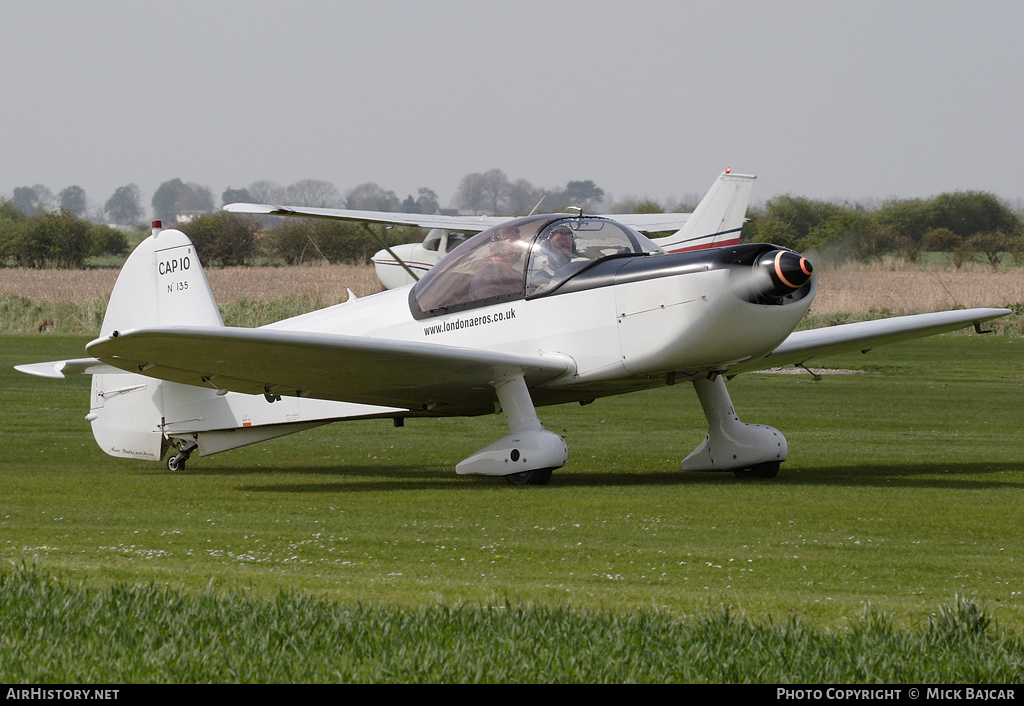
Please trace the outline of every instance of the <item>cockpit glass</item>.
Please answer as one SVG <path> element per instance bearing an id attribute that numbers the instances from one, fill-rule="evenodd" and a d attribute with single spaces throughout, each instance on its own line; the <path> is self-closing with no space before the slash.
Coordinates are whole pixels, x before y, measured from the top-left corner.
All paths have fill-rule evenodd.
<path id="1" fill-rule="evenodd" d="M 438 251 L 441 241 L 443 231 L 439 229 L 431 229 L 423 240 L 422 245 L 425 250 L 432 251 Z"/>
<path id="2" fill-rule="evenodd" d="M 597 218 L 563 218 L 546 215 L 512 220 L 473 236 L 452 253 L 444 257 L 414 286 L 411 297 L 422 314 L 438 313 L 499 303 L 552 292 L 560 284 L 593 262 L 612 256 L 648 252 L 658 249 L 651 241 L 631 229 L 609 220 Z"/>
<path id="3" fill-rule="evenodd" d="M 453 250 L 471 237 L 469 234 L 458 232 L 449 232 L 447 238 L 446 252 L 450 253 Z"/>
<path id="4" fill-rule="evenodd" d="M 602 219 L 590 219 L 568 218 L 553 222 L 540 232 L 532 248 L 527 277 L 527 295 L 538 294 L 554 290 L 557 286 L 591 263 L 612 256 L 634 254 L 657 250 L 656 246 L 643 236 L 615 222 Z"/>

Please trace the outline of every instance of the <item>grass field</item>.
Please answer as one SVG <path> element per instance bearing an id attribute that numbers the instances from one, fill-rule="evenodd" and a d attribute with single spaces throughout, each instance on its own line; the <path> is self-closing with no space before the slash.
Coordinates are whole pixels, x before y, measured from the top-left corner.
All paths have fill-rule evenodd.
<path id="1" fill-rule="evenodd" d="M 541 418 L 568 441 L 571 459 L 546 488 L 511 488 L 499 480 L 456 477 L 454 463 L 504 432 L 500 416 L 454 420 L 410 420 L 402 430 L 381 421 L 340 424 L 192 462 L 184 473 L 170 473 L 163 465 L 108 458 L 95 447 L 85 420 L 89 380 L 45 381 L 13 372 L 14 363 L 79 356 L 88 336 L 10 335 L 0 337 L 0 469 L 0 554 L 9 566 L 24 566 L 78 586 L 140 586 L 272 598 L 284 589 L 338 604 L 396 610 L 492 606 L 703 618 L 723 610 L 768 626 L 796 619 L 817 629 L 846 631 L 869 615 L 883 615 L 901 629 L 920 630 L 961 599 L 982 607 L 1009 636 L 1024 635 L 1024 552 L 1018 534 L 1024 523 L 1024 340 L 1006 336 L 944 336 L 826 361 L 832 367 L 863 371 L 813 382 L 808 375 L 750 374 L 733 379 L 729 387 L 741 418 L 781 428 L 790 442 L 790 458 L 775 481 L 741 481 L 728 474 L 686 474 L 677 464 L 703 438 L 704 418 L 688 384 L 600 401 L 591 406 L 542 408 Z"/>
<path id="2" fill-rule="evenodd" d="M 728 474 L 683 474 L 678 463 L 702 439 L 705 421 L 689 384 L 539 412 L 546 425 L 567 438 L 571 459 L 546 488 L 511 488 L 500 480 L 457 477 L 454 463 L 506 432 L 502 417 L 410 421 L 399 430 L 386 421 L 339 424 L 209 458 L 193 458 L 185 473 L 171 473 L 161 464 L 110 459 L 95 446 L 87 421 L 88 377 L 54 382 L 17 374 L 13 364 L 82 356 L 103 315 L 111 272 L 0 271 L 0 643 L 0 682 L 277 681 L 497 681 L 1020 682 L 1024 675 L 1024 555 L 1018 533 L 1024 521 L 1024 338 L 1020 271 L 937 272 L 891 265 L 823 269 L 810 325 L 962 306 L 1013 306 L 1015 313 L 996 329 L 1017 335 L 949 335 L 818 362 L 847 374 L 743 375 L 728 384 L 741 419 L 775 425 L 790 441 L 790 458 L 772 481 L 741 481 Z M 253 326 L 345 299 L 347 285 L 363 296 L 376 286 L 361 272 L 327 267 L 214 270 L 208 274 L 228 323 Z"/>

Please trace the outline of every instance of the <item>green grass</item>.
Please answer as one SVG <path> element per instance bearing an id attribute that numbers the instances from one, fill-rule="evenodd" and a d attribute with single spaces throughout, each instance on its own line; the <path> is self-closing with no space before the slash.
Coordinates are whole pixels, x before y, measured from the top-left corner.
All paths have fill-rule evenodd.
<path id="1" fill-rule="evenodd" d="M 793 616 L 780 623 L 757 622 L 723 609 L 699 617 L 682 617 L 663 611 L 576 610 L 565 606 L 500 604 L 484 606 L 425 605 L 413 608 L 344 604 L 286 590 L 269 600 L 207 588 L 190 590 L 119 583 L 100 589 L 80 586 L 24 567 L 0 572 L 0 596 L 5 600 L 0 622 L 0 678 L 9 683 L 394 682 L 560 682 L 619 683 L 637 682 L 820 683 L 1017 683 L 1024 674 L 1024 643 L 993 628 L 991 616 L 963 599 L 940 611 L 924 628 L 913 631 L 896 629 L 888 616 L 870 610 L 841 631 L 826 630 Z"/>
<path id="2" fill-rule="evenodd" d="M 809 375 L 744 375 L 728 384 L 741 419 L 778 426 L 789 439 L 790 457 L 774 481 L 741 481 L 728 474 L 683 474 L 677 464 L 703 438 L 704 418 L 689 385 L 539 411 L 547 427 L 567 437 L 571 459 L 547 487 L 511 488 L 500 480 L 457 477 L 455 462 L 506 432 L 501 418 L 410 420 L 402 430 L 380 421 L 339 424 L 208 458 L 193 458 L 184 473 L 170 473 L 163 465 L 108 458 L 94 446 L 87 422 L 88 378 L 50 382 L 11 371 L 14 363 L 80 356 L 88 336 L 0 336 L 0 558 L 76 590 L 100 592 L 148 589 L 198 601 L 206 592 L 267 607 L 282 598 L 313 601 L 325 610 L 382 610 L 381 625 L 419 615 L 421 623 L 444 623 L 446 611 L 471 622 L 509 609 L 564 622 L 566 634 L 604 630 L 600 619 L 682 621 L 676 629 L 710 630 L 724 610 L 747 632 L 780 630 L 786 624 L 821 639 L 857 633 L 864 624 L 890 623 L 899 640 L 916 640 L 944 615 L 979 610 L 999 625 L 992 644 L 1013 645 L 1008 663 L 1020 668 L 1019 636 L 1024 634 L 1024 552 L 1018 535 L 1024 523 L 1024 340 L 1003 336 L 944 336 L 827 360 L 829 366 L 865 370 L 813 382 Z M 650 657 L 651 671 L 609 671 L 612 681 L 699 680 L 694 673 L 670 670 L 672 655 Z M 481 672 L 480 680 L 554 679 L 521 654 L 522 670 Z M 750 680 L 815 680 L 802 673 L 776 670 Z M 600 672 L 565 669 L 564 680 L 601 681 Z M 387 671 L 370 678 L 352 665 L 337 678 L 388 680 Z M 730 672 L 708 668 L 707 680 L 731 681 Z M 187 672 L 155 671 L 151 680 L 183 678 Z M 144 669 L 109 679 L 146 680 Z M 232 680 L 211 663 L 210 680 Z M 444 679 L 439 671 L 423 671 L 424 680 Z M 413 679 L 395 665 L 394 681 Z M 331 679 L 313 671 L 296 679 Z M 448 680 L 474 680 L 472 671 Z"/>

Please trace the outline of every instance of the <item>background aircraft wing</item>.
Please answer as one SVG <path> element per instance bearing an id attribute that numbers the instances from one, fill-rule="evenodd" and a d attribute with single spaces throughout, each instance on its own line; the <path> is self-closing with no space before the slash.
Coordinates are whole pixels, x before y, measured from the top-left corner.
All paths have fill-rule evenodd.
<path id="1" fill-rule="evenodd" d="M 224 210 L 236 213 L 330 219 L 357 222 L 412 226 L 430 229 L 437 228 L 478 232 L 512 219 L 512 217 L 496 216 L 459 216 L 419 214 L 308 207 L 277 206 L 245 203 L 234 203 L 224 206 Z"/>
<path id="2" fill-rule="evenodd" d="M 86 349 L 102 362 L 127 371 L 174 382 L 245 393 L 307 397 L 403 408 L 436 414 L 493 412 L 495 396 L 490 383 L 521 371 L 529 386 L 540 384 L 574 369 L 570 358 L 558 356 L 524 356 L 441 345 L 363 337 L 260 329 L 212 327 L 172 327 L 122 332 L 90 342 Z"/>
<path id="3" fill-rule="evenodd" d="M 794 332 L 766 357 L 734 366 L 729 370 L 729 374 L 793 364 L 802 364 L 810 359 L 850 351 L 866 351 L 879 345 L 894 343 L 954 330 L 1012 313 L 1009 309 L 987 308 L 975 308 L 905 316 L 846 324 Z"/>
<path id="4" fill-rule="evenodd" d="M 224 210 L 235 213 L 329 219 L 357 222 L 411 226 L 429 229 L 435 228 L 473 232 L 478 232 L 515 218 L 510 216 L 462 216 L 417 214 L 310 207 L 279 206 L 245 203 L 233 203 L 225 206 Z M 691 214 L 681 213 L 659 213 L 655 214 L 608 214 L 603 216 L 647 233 L 679 230 Z"/>

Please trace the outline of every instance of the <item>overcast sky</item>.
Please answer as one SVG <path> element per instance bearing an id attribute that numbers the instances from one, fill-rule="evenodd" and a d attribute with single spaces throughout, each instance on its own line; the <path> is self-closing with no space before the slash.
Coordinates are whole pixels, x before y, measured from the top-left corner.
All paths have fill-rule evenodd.
<path id="1" fill-rule="evenodd" d="M 209 186 L 215 194 L 265 179 L 286 185 L 308 177 L 332 182 L 342 192 L 369 180 L 403 197 L 430 186 L 447 206 L 464 174 L 495 168 L 543 187 L 590 179 L 616 199 L 645 196 L 659 200 L 704 192 L 722 169 L 758 175 L 754 202 L 782 193 L 845 199 L 924 197 L 955 190 L 986 190 L 1017 204 L 1024 196 L 1024 40 L 1024 2 L 883 1 L 825 2 L 596 0 L 346 1 L 260 0 L 82 1 L 0 0 L 0 195 L 10 197 L 17 186 L 44 184 L 56 193 L 70 184 L 82 185 L 95 207 L 128 182 L 140 185 L 146 204 L 159 183 L 175 177 Z"/>

